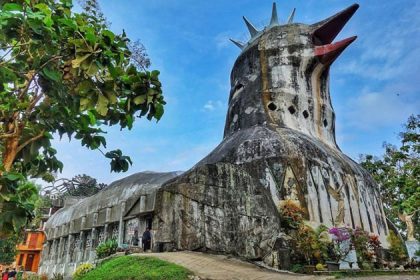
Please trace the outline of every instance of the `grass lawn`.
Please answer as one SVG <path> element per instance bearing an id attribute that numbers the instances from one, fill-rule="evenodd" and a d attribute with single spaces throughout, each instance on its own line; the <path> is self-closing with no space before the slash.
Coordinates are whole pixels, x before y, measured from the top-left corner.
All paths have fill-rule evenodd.
<path id="1" fill-rule="evenodd" d="M 181 266 L 171 263 L 152 257 L 128 256 L 122 256 L 113 258 L 103 263 L 77 280 L 99 280 L 97 279 L 106 280 L 155 280 L 159 279 L 172 280 L 183 280 L 188 279 L 188 275 L 193 274 L 185 268 Z"/>

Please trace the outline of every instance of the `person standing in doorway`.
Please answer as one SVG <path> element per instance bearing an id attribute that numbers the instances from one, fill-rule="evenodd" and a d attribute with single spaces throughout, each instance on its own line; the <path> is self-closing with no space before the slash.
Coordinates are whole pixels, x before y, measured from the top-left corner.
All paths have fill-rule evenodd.
<path id="1" fill-rule="evenodd" d="M 142 241 L 144 252 L 147 252 L 145 251 L 150 250 L 151 244 L 151 235 L 150 228 L 146 228 L 146 230 L 143 234 L 142 237 Z"/>
<path id="2" fill-rule="evenodd" d="M 9 275 L 9 280 L 15 280 L 16 275 L 17 273 L 15 268 L 13 268 L 11 272 L 10 270 L 8 277 Z"/>

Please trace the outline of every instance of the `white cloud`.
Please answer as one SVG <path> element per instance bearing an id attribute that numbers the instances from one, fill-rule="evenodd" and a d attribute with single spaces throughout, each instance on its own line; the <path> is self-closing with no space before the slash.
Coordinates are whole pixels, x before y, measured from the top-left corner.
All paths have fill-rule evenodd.
<path id="1" fill-rule="evenodd" d="M 365 130 L 378 129 L 389 126 L 395 126 L 405 122 L 410 114 L 417 111 L 420 106 L 420 100 L 407 100 L 403 94 L 392 92 L 364 92 L 355 98 L 350 98 L 347 104 L 348 108 L 352 108 L 352 110 L 346 110 L 345 118 L 346 126 L 348 126 Z"/>
<path id="2" fill-rule="evenodd" d="M 203 111 L 209 112 L 213 111 L 218 110 L 224 107 L 222 102 L 218 100 L 218 101 L 209 100 L 203 107 Z"/>

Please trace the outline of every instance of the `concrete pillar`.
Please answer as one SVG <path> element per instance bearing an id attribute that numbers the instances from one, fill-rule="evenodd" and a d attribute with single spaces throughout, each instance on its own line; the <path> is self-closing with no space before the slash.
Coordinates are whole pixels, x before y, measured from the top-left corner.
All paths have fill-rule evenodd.
<path id="1" fill-rule="evenodd" d="M 62 261 L 61 257 L 63 248 L 63 237 L 60 237 L 58 245 L 58 250 L 57 263 L 61 263 Z"/>
<path id="2" fill-rule="evenodd" d="M 84 244 L 83 231 L 80 231 L 79 236 L 80 242 L 78 248 L 76 248 L 77 252 L 76 258 L 75 262 L 81 262 L 83 258 L 83 247 L 85 243 Z"/>
<path id="3" fill-rule="evenodd" d="M 104 231 L 104 240 L 107 240 L 109 236 L 109 232 L 108 234 L 109 228 L 109 223 L 111 219 L 111 207 L 107 207 L 106 210 L 105 220 Z"/>
<path id="4" fill-rule="evenodd" d="M 119 227 L 118 242 L 118 246 L 121 247 L 122 247 L 124 235 L 124 223 L 123 219 L 125 211 L 126 206 L 126 202 L 125 201 L 121 203 L 121 208 L 119 222 Z"/>
<path id="5" fill-rule="evenodd" d="M 50 259 L 52 263 L 56 263 L 57 257 L 56 258 L 57 254 L 57 239 L 53 239 L 52 248 L 52 252 L 50 254 Z"/>
<path id="6" fill-rule="evenodd" d="M 97 230 L 96 228 L 92 228 L 91 233 L 91 247 L 89 251 L 90 251 L 89 255 L 89 259 L 94 259 L 96 255 L 95 250 L 97 243 L 96 245 L 97 239 L 97 235 L 96 237 Z"/>
<path id="7" fill-rule="evenodd" d="M 72 234 L 71 233 L 68 237 L 67 251 L 66 258 L 66 263 L 70 263 L 72 262 L 71 259 L 72 250 L 71 249 L 73 245 L 74 239 L 74 235 Z"/>
<path id="8" fill-rule="evenodd" d="M 142 195 L 142 197 L 141 195 L 139 200 L 140 207 L 140 213 L 145 212 L 146 208 L 146 195 Z"/>

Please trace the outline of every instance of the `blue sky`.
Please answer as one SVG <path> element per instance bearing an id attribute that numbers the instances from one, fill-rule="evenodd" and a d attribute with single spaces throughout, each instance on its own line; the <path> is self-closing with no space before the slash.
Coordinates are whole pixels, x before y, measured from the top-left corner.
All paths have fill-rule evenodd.
<path id="1" fill-rule="evenodd" d="M 131 157 L 134 163 L 130 170 L 123 174 L 109 173 L 109 163 L 100 153 L 82 148 L 78 141 L 55 140 L 54 144 L 58 149 L 58 155 L 64 164 L 64 171 L 57 176 L 69 178 L 75 175 L 85 173 L 96 178 L 101 182 L 107 183 L 136 172 L 145 170 L 162 171 L 187 170 L 217 146 L 222 139 L 229 91 L 229 79 L 231 68 L 240 51 L 227 39 L 232 38 L 246 40 L 247 32 L 242 20 L 243 14 L 259 28 L 269 23 L 272 1 L 260 0 L 216 0 L 210 1 L 188 0 L 118 0 L 99 0 L 104 14 L 111 23 L 111 29 L 120 34 L 123 28 L 131 39 L 140 39 L 145 46 L 152 62 L 151 68 L 160 70 L 164 93 L 167 102 L 165 114 L 160 122 L 150 122 L 145 119 L 138 119 L 132 131 L 121 131 L 113 128 L 108 130 L 108 149 L 120 148 Z M 336 134 L 338 143 L 343 152 L 357 160 L 359 154 L 382 154 L 382 142 L 398 143 L 397 135 L 410 114 L 420 113 L 420 2 L 415 0 L 391 1 L 359 1 L 360 7 L 336 40 L 358 34 L 358 39 L 335 61 L 331 69 L 330 89 L 336 116 Z M 321 0 L 292 1 L 277 1 L 279 20 L 285 22 L 292 8 L 297 7 L 295 21 L 310 24 L 321 20 L 351 5 L 353 1 Z"/>

